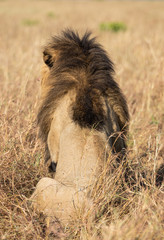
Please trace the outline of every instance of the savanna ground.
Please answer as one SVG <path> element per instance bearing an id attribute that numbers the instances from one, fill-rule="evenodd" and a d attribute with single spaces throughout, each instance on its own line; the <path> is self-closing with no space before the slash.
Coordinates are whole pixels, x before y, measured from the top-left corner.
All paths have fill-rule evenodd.
<path id="1" fill-rule="evenodd" d="M 108 52 L 115 65 L 116 72 L 115 77 L 126 96 L 130 112 L 131 118 L 127 160 L 138 180 L 136 184 L 139 188 L 132 188 L 126 185 L 122 186 L 121 174 L 124 170 L 121 165 L 110 178 L 100 178 L 100 184 L 95 193 L 93 207 L 87 212 L 79 211 L 71 220 L 64 229 L 64 234 L 60 235 L 59 239 L 124 240 L 125 239 L 131 240 L 136 239 L 146 240 L 150 239 L 162 240 L 164 236 L 164 217 L 163 186 L 155 187 L 156 170 L 163 163 L 164 155 L 164 45 L 164 2 L 136 2 L 74 1 L 18 1 L 0 0 L 0 128 L 0 239 L 8 240 L 12 239 L 57 239 L 46 231 L 44 217 L 36 214 L 30 208 L 27 200 L 30 196 L 39 180 L 44 176 L 50 176 L 43 160 L 43 145 L 37 137 L 36 115 L 39 102 L 40 72 L 42 61 L 42 47 L 51 35 L 59 33 L 63 28 L 72 27 L 82 33 L 87 29 L 92 30 L 93 34 L 98 36 L 98 40 Z M 123 22 L 127 27 L 125 31 L 112 32 L 102 30 L 99 24 L 114 21 Z M 142 173 L 146 174 L 145 186 L 141 188 L 138 181 L 143 177 Z M 96 218 L 91 217 L 96 211 Z"/>

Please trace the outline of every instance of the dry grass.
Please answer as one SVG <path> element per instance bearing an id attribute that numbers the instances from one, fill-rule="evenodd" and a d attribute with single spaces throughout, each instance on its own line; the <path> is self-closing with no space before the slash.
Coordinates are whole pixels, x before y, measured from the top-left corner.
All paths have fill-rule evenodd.
<path id="1" fill-rule="evenodd" d="M 66 233 L 64 239 L 99 239 L 108 240 L 120 239 L 162 240 L 164 235 L 164 206 L 162 185 L 159 189 L 155 185 L 156 170 L 163 161 L 164 155 L 164 58 L 164 46 L 163 42 L 164 36 L 163 28 L 164 16 L 163 12 L 164 2 L 127 2 L 83 1 L 11 1 L 5 0 L 0 2 L 0 104 L 0 125 L 1 129 L 0 144 L 0 239 L 10 240 L 17 239 L 57 239 L 45 229 L 44 216 L 38 216 L 29 209 L 27 199 L 32 193 L 37 182 L 44 176 L 49 176 L 43 161 L 43 152 L 42 145 L 37 138 L 37 131 L 35 120 L 39 98 L 39 83 L 40 67 L 42 62 L 41 47 L 51 34 L 55 34 L 65 27 L 72 27 L 82 32 L 87 28 L 92 30 L 94 34 L 99 36 L 99 40 L 109 53 L 116 66 L 116 77 L 127 98 L 131 116 L 130 134 L 128 142 L 129 149 L 127 160 L 138 180 L 137 185 L 142 177 L 141 173 L 145 172 L 146 178 L 145 183 L 146 187 L 139 190 L 130 187 L 123 183 L 122 175 L 124 170 L 122 165 L 108 177 L 103 172 L 96 190 L 93 191 L 94 202 L 89 210 L 80 209 L 65 229 Z M 125 23 L 127 27 L 127 31 L 115 33 L 101 31 L 99 27 L 101 22 L 117 21 Z M 96 218 L 92 217 L 96 212 Z M 109 170 L 111 165 L 110 161 Z"/>

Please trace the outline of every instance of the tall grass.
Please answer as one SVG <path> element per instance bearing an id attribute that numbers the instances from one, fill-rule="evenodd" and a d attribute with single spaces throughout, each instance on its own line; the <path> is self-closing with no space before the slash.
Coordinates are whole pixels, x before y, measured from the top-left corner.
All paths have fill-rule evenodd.
<path id="1" fill-rule="evenodd" d="M 163 212 L 163 186 L 159 187 L 155 186 L 156 171 L 163 162 L 164 154 L 164 90 L 163 25 L 164 18 L 163 11 L 164 3 L 147 2 L 136 2 L 130 3 L 122 2 L 90 1 L 86 2 L 52 1 L 7 1 L 0 1 L 0 14 L 1 18 L 0 35 L 0 124 L 1 131 L 0 141 L 0 239 L 57 239 L 57 234 L 59 239 L 95 239 L 112 240 L 137 239 L 146 240 L 151 239 L 162 240 L 164 235 L 163 228 L 164 217 Z M 44 176 L 50 176 L 43 161 L 43 147 L 37 136 L 36 115 L 39 102 L 40 70 L 42 62 L 42 47 L 51 34 L 55 34 L 64 28 L 70 26 L 83 32 L 85 30 L 84 21 L 94 34 L 99 35 L 99 40 L 109 53 L 116 66 L 116 73 L 115 77 L 127 98 L 131 116 L 130 132 L 128 140 L 128 148 L 127 161 L 130 167 L 129 179 L 134 174 L 137 180 L 136 187 L 126 184 L 123 179 L 125 169 L 124 165 L 120 165 L 118 169 L 113 168 L 113 159 L 110 160 L 92 191 L 93 200 L 89 208 L 82 206 L 71 218 L 67 225 L 62 227 L 54 220 L 47 230 L 45 217 L 37 214 L 31 209 L 27 200 L 31 195 L 38 181 Z M 107 31 L 101 32 L 99 26 L 101 22 L 111 22 L 114 18 L 119 22 L 128 22 L 128 30 L 119 34 L 113 34 Z M 33 27 L 28 27 L 21 23 L 25 19 L 36 19 L 40 22 Z M 56 17 L 54 21 L 48 21 L 47 14 L 53 11 Z M 140 181 L 144 181 L 145 187 L 141 187 Z M 142 178 L 144 173 L 146 179 Z M 109 176 L 106 171 L 110 172 Z"/>

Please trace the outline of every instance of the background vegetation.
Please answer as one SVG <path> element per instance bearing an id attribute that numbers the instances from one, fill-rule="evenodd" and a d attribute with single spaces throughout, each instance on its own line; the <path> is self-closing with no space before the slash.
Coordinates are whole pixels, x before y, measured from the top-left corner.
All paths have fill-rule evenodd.
<path id="1" fill-rule="evenodd" d="M 164 20 L 164 2 L 141 2 L 79 1 L 18 1 L 5 0 L 0 2 L 0 129 L 0 239 L 11 240 L 22 239 L 73 239 L 112 240 L 117 239 L 122 240 L 127 239 L 134 240 L 162 240 L 164 235 L 163 186 L 157 188 L 155 185 L 156 169 L 163 163 L 164 155 L 164 46 L 163 42 L 164 36 L 163 26 Z M 36 214 L 30 208 L 27 200 L 33 191 L 36 184 L 43 176 L 50 176 L 44 164 L 42 143 L 37 139 L 37 129 L 35 120 L 39 101 L 40 71 L 42 60 L 42 47 L 50 36 L 58 33 L 65 27 L 72 27 L 83 33 L 86 29 L 90 29 L 107 51 L 115 64 L 116 73 L 115 77 L 127 98 L 131 116 L 130 133 L 128 144 L 128 153 L 127 160 L 138 180 L 137 184 L 139 188 L 139 182 L 142 177 L 141 171 L 146 174 L 145 187 L 140 189 L 123 185 L 121 176 L 124 170 L 123 165 L 113 172 L 109 179 L 104 173 L 100 179 L 99 189 L 95 189 L 93 206 L 87 211 L 79 210 L 63 230 L 59 229 L 57 236 L 53 235 L 51 229 L 46 231 L 44 217 Z M 111 23 L 113 22 L 123 23 L 127 28 L 122 31 L 105 31 L 99 26 L 103 23 Z M 96 218 L 92 217 L 96 212 Z"/>

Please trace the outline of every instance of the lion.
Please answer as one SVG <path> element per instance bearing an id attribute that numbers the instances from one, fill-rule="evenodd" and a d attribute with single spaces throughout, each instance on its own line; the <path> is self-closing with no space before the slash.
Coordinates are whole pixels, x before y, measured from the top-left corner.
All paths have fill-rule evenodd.
<path id="1" fill-rule="evenodd" d="M 124 159 L 126 154 L 126 137 L 128 132 L 129 118 L 129 114 L 126 99 L 113 77 L 114 73 L 114 69 L 113 64 L 105 51 L 95 38 L 91 38 L 91 33 L 86 32 L 81 38 L 77 32 L 68 29 L 64 31 L 58 36 L 53 37 L 44 49 L 43 54 L 44 65 L 42 70 L 41 91 L 41 103 L 37 118 L 41 137 L 45 145 L 45 161 L 51 160 L 50 169 L 55 172 L 54 179 L 48 178 L 41 179 L 37 185 L 32 197 L 36 209 L 48 216 L 55 216 L 62 220 L 67 220 L 73 211 L 86 199 L 88 190 L 98 178 L 101 173 L 104 166 L 111 153 L 117 156 L 118 163 Z"/>

